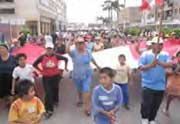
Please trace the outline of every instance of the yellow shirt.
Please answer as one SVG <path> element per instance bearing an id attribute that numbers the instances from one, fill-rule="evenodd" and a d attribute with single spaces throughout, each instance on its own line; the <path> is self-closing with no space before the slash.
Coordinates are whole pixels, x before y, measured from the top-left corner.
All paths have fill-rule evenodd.
<path id="1" fill-rule="evenodd" d="M 9 122 L 11 122 L 15 121 L 19 119 L 29 119 L 33 121 L 33 119 L 37 117 L 39 114 L 43 114 L 45 111 L 44 105 L 43 104 L 39 98 L 35 97 L 32 100 L 27 102 L 22 100 L 21 98 L 20 100 L 20 98 L 15 101 L 11 106 L 9 114 Z M 31 123 L 34 124 L 40 124 L 38 123 Z M 13 124 L 15 123 L 11 123 L 9 124 Z"/>
<path id="2" fill-rule="evenodd" d="M 123 65 L 118 64 L 117 63 L 116 68 L 117 73 L 115 78 L 115 82 L 120 84 L 124 84 L 128 83 L 128 76 L 131 72 L 131 70 L 129 66 L 127 64 Z"/>

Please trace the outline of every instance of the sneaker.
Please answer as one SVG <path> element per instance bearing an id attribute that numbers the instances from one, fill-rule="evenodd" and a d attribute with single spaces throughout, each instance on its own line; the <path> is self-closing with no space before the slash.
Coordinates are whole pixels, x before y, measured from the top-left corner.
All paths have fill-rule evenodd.
<path id="1" fill-rule="evenodd" d="M 85 111 L 85 115 L 88 117 L 91 116 L 91 112 L 89 111 Z"/>
<path id="2" fill-rule="evenodd" d="M 80 102 L 77 102 L 76 106 L 78 107 L 82 107 L 83 106 L 83 102 L 82 101 L 78 101 Z"/>
<path id="3" fill-rule="evenodd" d="M 53 114 L 53 112 L 46 112 L 45 115 L 45 119 L 47 120 L 51 118 Z"/>
<path id="4" fill-rule="evenodd" d="M 150 121 L 150 124 L 157 124 L 157 122 L 155 121 Z"/>
<path id="5" fill-rule="evenodd" d="M 140 124 L 149 124 L 149 123 L 148 119 L 142 119 L 142 123 Z"/>

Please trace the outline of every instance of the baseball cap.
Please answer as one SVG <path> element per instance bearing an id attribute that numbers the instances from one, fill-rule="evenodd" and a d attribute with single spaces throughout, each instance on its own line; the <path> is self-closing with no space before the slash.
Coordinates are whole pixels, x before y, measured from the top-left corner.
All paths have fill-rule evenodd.
<path id="1" fill-rule="evenodd" d="M 146 42 L 147 47 L 148 46 L 152 45 L 152 41 L 150 40 Z"/>
<path id="2" fill-rule="evenodd" d="M 171 35 L 176 35 L 176 32 L 172 32 Z"/>
<path id="3" fill-rule="evenodd" d="M 8 51 L 8 46 L 4 43 L 0 43 L 0 46 L 6 48 Z"/>
<path id="4" fill-rule="evenodd" d="M 45 48 L 52 48 L 53 50 L 54 47 L 53 43 L 46 43 Z"/>
<path id="5" fill-rule="evenodd" d="M 152 45 L 153 43 L 157 44 L 158 42 L 158 37 L 154 37 L 152 40 Z M 160 45 L 162 42 L 163 44 L 163 39 L 161 37 L 159 40 Z"/>
<path id="6" fill-rule="evenodd" d="M 165 37 L 168 38 L 170 37 L 169 34 L 166 34 Z"/>

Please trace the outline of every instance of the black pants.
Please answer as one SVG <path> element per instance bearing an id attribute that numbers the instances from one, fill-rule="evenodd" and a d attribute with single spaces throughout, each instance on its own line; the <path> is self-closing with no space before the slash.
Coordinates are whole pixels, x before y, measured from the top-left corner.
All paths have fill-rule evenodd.
<path id="1" fill-rule="evenodd" d="M 164 93 L 164 91 L 157 91 L 146 88 L 144 88 L 142 92 L 142 99 L 141 110 L 141 114 L 143 119 L 148 119 L 150 121 L 154 121 L 156 117 L 158 111 L 163 99 Z"/>
<path id="2" fill-rule="evenodd" d="M 3 98 L 11 95 L 12 80 L 12 74 L 0 74 L 0 98 Z"/>
<path id="3" fill-rule="evenodd" d="M 61 78 L 60 75 L 55 75 L 57 76 L 49 77 L 43 77 L 43 84 L 45 92 L 45 107 L 47 112 L 50 112 L 48 111 L 53 112 L 54 110 L 54 105 L 59 102 L 59 83 Z"/>

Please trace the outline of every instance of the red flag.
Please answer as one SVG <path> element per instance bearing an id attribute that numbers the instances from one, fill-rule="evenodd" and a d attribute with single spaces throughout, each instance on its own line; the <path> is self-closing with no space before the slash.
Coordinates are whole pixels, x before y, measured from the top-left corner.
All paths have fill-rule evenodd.
<path id="1" fill-rule="evenodd" d="M 164 0 L 155 0 L 155 4 L 158 6 L 162 6 L 164 4 Z"/>
<path id="2" fill-rule="evenodd" d="M 142 5 L 140 7 L 141 12 L 142 11 L 146 10 L 150 10 L 151 7 L 150 6 L 149 0 L 142 0 Z"/>

